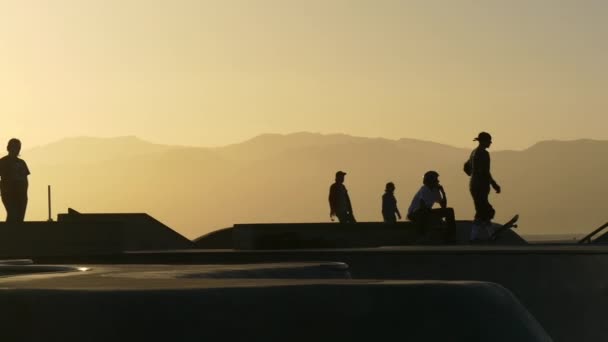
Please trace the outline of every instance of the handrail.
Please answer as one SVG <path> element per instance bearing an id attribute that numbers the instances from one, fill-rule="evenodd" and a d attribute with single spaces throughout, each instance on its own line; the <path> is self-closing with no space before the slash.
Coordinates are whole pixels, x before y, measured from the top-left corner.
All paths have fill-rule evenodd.
<path id="1" fill-rule="evenodd" d="M 598 233 L 608 227 L 608 222 L 593 231 L 587 235 L 578 242 L 579 244 L 590 243 L 591 243 L 591 238 Z"/>

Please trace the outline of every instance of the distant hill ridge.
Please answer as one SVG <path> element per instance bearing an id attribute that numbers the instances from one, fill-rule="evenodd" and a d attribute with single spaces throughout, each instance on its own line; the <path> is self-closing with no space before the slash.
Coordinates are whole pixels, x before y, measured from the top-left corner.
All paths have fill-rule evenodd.
<path id="1" fill-rule="evenodd" d="M 25 150 L 24 152 L 35 158 L 49 152 L 60 154 L 86 148 L 94 151 L 101 150 L 107 153 L 116 151 L 115 156 L 142 154 L 165 151 L 178 148 L 201 149 L 213 151 L 224 154 L 231 155 L 244 150 L 266 153 L 268 149 L 283 150 L 296 148 L 313 147 L 353 143 L 376 142 L 395 143 L 410 147 L 414 146 L 433 146 L 459 150 L 463 149 L 454 146 L 423 140 L 407 138 L 396 139 L 361 137 L 344 134 L 325 134 L 306 132 L 296 132 L 298 133 L 281 134 L 271 133 L 259 135 L 245 141 L 220 147 L 189 146 L 153 143 L 134 136 L 102 137 L 80 136 L 66 138 L 44 145 Z M 595 145 L 599 146 L 608 143 L 608 140 L 577 139 L 575 140 L 550 140 L 540 141 L 523 150 L 497 150 L 493 152 L 518 152 L 530 150 L 568 146 Z"/>

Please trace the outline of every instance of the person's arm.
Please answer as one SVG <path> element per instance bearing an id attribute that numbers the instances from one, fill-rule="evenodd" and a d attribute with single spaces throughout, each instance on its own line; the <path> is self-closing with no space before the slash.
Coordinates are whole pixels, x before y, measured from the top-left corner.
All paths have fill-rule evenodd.
<path id="1" fill-rule="evenodd" d="M 345 190 L 346 201 L 348 213 L 349 212 L 350 212 L 352 216 L 353 212 L 351 201 L 349 196 L 348 191 Z"/>
<path id="2" fill-rule="evenodd" d="M 335 201 L 336 201 L 335 186 L 333 185 L 331 186 L 330 187 L 329 196 L 328 201 L 329 199 L 330 211 L 330 218 L 332 218 L 332 221 L 336 213 L 335 212 L 335 206 L 336 208 Z"/>
<path id="3" fill-rule="evenodd" d="M 26 176 L 29 176 L 31 174 L 29 169 L 25 161 L 23 161 L 24 167 L 25 168 Z"/>
<path id="4" fill-rule="evenodd" d="M 397 206 L 397 201 L 393 194 L 392 196 L 391 194 L 390 201 L 390 207 L 387 207 L 387 212 L 391 212 L 391 214 L 396 214 L 399 219 L 401 219 L 402 218 L 399 210 Z"/>
<path id="5" fill-rule="evenodd" d="M 492 187 L 498 194 L 501 192 L 501 188 L 498 184 L 493 178 L 490 171 L 490 159 L 489 154 L 488 152 L 487 165 L 487 170 L 490 181 L 490 183 Z"/>
<path id="6" fill-rule="evenodd" d="M 498 184 L 492 177 L 490 174 L 490 183 L 493 188 L 498 194 L 501 193 L 501 188 Z"/>
<path id="7" fill-rule="evenodd" d="M 440 185 L 439 188 L 439 190 L 441 197 L 439 204 L 440 203 L 441 208 L 447 208 L 447 197 L 444 189 L 443 186 Z"/>
<path id="8" fill-rule="evenodd" d="M 490 183 L 490 184 L 497 193 L 500 193 L 501 189 L 497 182 L 494 180 L 491 174 L 490 169 L 490 163 L 491 165 L 489 151 L 488 153 L 485 149 L 480 155 L 478 161 L 480 166 L 480 170 L 479 168 L 480 173 L 486 176 Z"/>
<path id="9" fill-rule="evenodd" d="M 382 212 L 383 214 L 389 212 L 391 207 L 389 203 L 389 201 L 386 194 L 382 196 Z"/>
<path id="10" fill-rule="evenodd" d="M 351 223 L 356 223 L 356 219 L 355 219 L 352 207 L 350 198 L 347 191 L 345 192 L 347 205 L 348 214 L 351 220 Z"/>
<path id="11" fill-rule="evenodd" d="M 472 174 L 472 168 L 471 157 L 469 157 L 469 159 L 464 163 L 463 167 L 463 171 L 469 176 L 473 175 Z"/>

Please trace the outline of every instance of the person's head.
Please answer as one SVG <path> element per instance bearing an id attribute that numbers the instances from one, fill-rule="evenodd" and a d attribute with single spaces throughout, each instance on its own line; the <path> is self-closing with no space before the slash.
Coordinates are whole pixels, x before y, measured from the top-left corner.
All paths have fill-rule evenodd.
<path id="1" fill-rule="evenodd" d="M 342 171 L 337 171 L 335 175 L 335 181 L 338 183 L 342 184 L 344 182 L 344 178 L 346 174 L 346 173 Z"/>
<path id="2" fill-rule="evenodd" d="M 393 182 L 388 182 L 385 187 L 385 191 L 387 192 L 391 192 L 392 194 L 396 188 Z"/>
<path id="3" fill-rule="evenodd" d="M 7 150 L 10 156 L 18 156 L 20 152 L 21 148 L 21 141 L 15 138 L 11 138 L 13 139 L 10 139 L 7 145 Z"/>
<path id="4" fill-rule="evenodd" d="M 423 184 L 431 188 L 437 187 L 439 184 L 439 174 L 435 171 L 429 171 L 424 174 L 423 180 Z"/>
<path id="5" fill-rule="evenodd" d="M 477 138 L 474 139 L 474 141 L 478 141 L 480 147 L 487 148 L 488 148 L 491 146 L 492 142 L 492 138 L 490 134 L 486 132 L 480 132 L 477 137 Z"/>

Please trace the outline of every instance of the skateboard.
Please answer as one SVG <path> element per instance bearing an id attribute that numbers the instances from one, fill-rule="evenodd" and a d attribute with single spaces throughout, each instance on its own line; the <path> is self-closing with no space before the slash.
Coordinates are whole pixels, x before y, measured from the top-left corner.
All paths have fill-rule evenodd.
<path id="1" fill-rule="evenodd" d="M 490 240 L 496 240 L 496 239 L 500 233 L 508 229 L 516 228 L 518 227 L 517 223 L 519 218 L 518 214 L 511 219 L 507 222 L 495 230 L 491 237 L 490 236 Z"/>

